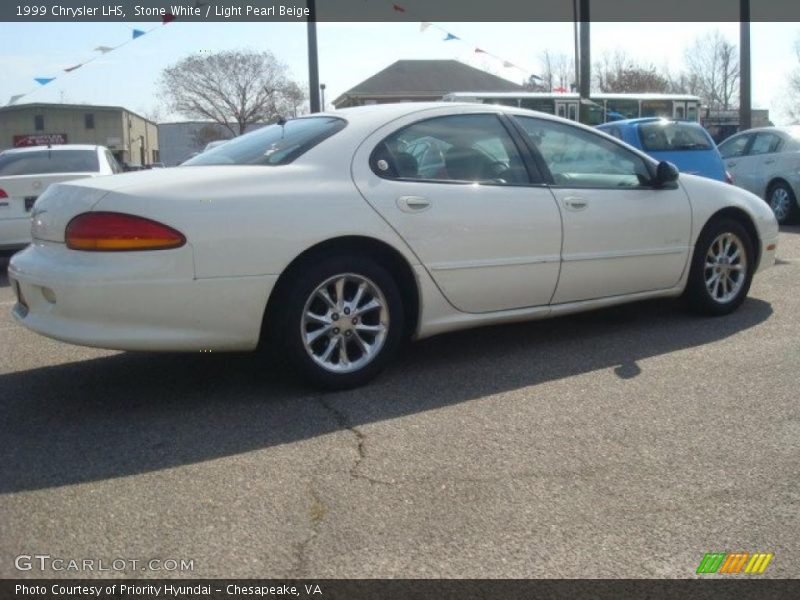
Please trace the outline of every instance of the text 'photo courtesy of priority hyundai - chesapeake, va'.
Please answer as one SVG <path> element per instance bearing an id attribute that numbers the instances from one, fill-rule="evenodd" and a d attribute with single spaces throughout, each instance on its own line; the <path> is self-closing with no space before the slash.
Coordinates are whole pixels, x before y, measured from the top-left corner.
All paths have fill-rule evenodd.
<path id="1" fill-rule="evenodd" d="M 457 0 L 148 0 L 14 2 L 0 4 L 0 510 L 0 599 L 308 598 L 325 600 L 787 598 L 800 597 L 800 527 L 796 516 L 800 425 L 800 5 L 779 0 L 711 0 L 705 3 L 607 0 L 461 2 Z"/>

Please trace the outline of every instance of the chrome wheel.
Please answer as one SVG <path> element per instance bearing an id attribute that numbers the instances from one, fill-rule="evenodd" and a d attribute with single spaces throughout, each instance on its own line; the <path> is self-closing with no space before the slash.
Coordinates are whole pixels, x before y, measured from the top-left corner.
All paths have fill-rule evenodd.
<path id="1" fill-rule="evenodd" d="M 734 300 L 742 288 L 747 276 L 747 258 L 744 244 L 738 236 L 732 233 L 723 233 L 716 237 L 709 247 L 705 260 L 704 277 L 706 288 L 711 298 L 716 302 L 724 304 Z"/>
<path id="2" fill-rule="evenodd" d="M 774 213 L 777 220 L 782 221 L 788 217 L 791 209 L 791 200 L 789 192 L 783 186 L 777 186 L 772 191 L 769 204 Z"/>
<path id="3" fill-rule="evenodd" d="M 352 273 L 345 273 L 328 278 L 311 293 L 306 302 L 302 313 L 301 334 L 305 350 L 315 363 L 329 371 L 337 373 L 347 373 L 361 369 L 371 362 L 380 352 L 386 340 L 389 324 L 388 304 L 381 289 L 368 278 Z"/>

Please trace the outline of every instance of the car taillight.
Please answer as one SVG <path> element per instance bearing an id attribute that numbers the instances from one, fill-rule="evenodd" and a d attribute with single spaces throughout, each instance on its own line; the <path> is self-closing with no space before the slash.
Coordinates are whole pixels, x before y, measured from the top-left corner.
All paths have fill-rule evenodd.
<path id="1" fill-rule="evenodd" d="M 735 182 L 731 173 L 727 171 L 725 171 L 725 181 L 730 184 L 732 184 Z"/>
<path id="2" fill-rule="evenodd" d="M 120 251 L 153 250 L 175 248 L 185 245 L 186 239 L 182 234 L 174 229 L 163 224 L 145 218 L 127 214 L 107 212 L 89 212 L 74 217 L 67 226 L 65 236 L 67 247 L 77 250 L 94 251 Z"/>
<path id="3" fill-rule="evenodd" d="M 9 197 L 7 193 L 1 188 L 0 189 L 0 199 Z"/>

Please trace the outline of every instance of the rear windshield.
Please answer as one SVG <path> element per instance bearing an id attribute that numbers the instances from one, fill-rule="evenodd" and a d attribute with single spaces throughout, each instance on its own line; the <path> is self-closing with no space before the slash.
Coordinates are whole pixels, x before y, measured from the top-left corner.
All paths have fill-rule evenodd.
<path id="1" fill-rule="evenodd" d="M 97 152 L 93 150 L 39 150 L 23 152 L 12 152 L 0 154 L 0 176 L 86 172 L 99 172 L 99 164 Z"/>
<path id="2" fill-rule="evenodd" d="M 343 119 L 332 117 L 312 117 L 287 121 L 284 125 L 276 124 L 267 126 L 227 142 L 215 148 L 210 149 L 183 163 L 188 166 L 207 165 L 264 165 L 268 166 L 283 165 L 289 163 L 322 141 L 344 128 L 346 123 Z"/>
<path id="3" fill-rule="evenodd" d="M 689 124 L 665 121 L 656 121 L 639 125 L 639 134 L 643 149 L 647 151 L 703 150 L 709 150 L 713 147 L 712 142 L 701 128 Z"/>

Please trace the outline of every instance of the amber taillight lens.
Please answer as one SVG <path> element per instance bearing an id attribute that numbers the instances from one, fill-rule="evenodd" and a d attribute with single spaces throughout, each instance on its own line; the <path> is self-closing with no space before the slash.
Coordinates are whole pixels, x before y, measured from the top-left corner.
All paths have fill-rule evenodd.
<path id="1" fill-rule="evenodd" d="M 168 226 L 152 220 L 128 214 L 108 212 L 91 212 L 76 216 L 67 225 L 65 236 L 67 247 L 71 249 L 89 251 L 127 251 L 168 249 L 183 246 L 187 239 L 179 232 Z"/>

